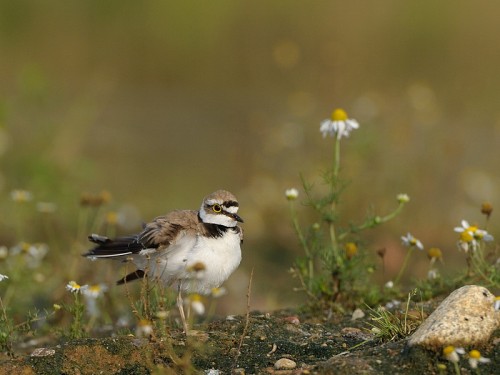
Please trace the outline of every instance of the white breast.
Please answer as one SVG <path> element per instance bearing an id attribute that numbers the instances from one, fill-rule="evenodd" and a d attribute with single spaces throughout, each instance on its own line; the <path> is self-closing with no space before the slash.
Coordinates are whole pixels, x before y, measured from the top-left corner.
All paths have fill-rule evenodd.
<path id="1" fill-rule="evenodd" d="M 165 284 L 176 288 L 180 287 L 183 292 L 205 294 L 210 294 L 212 289 L 220 286 L 232 273 L 238 266 L 241 260 L 240 235 L 233 230 L 227 230 L 222 237 L 212 238 L 199 235 L 195 237 L 186 236 L 161 252 L 154 252 L 146 258 L 142 255 L 136 256 L 134 261 L 139 268 L 147 269 L 147 273 L 156 279 L 160 279 Z M 197 272 L 191 270 L 196 263 L 204 265 L 204 270 Z"/>
<path id="2" fill-rule="evenodd" d="M 188 270 L 193 265 L 197 263 L 202 263 L 206 269 L 193 276 L 192 272 L 182 281 L 181 288 L 185 291 L 189 293 L 210 294 L 212 289 L 220 286 L 233 272 L 239 265 L 241 260 L 240 235 L 232 230 L 228 230 L 222 237 L 214 238 L 199 236 L 196 244 L 189 255 L 186 266 Z"/>

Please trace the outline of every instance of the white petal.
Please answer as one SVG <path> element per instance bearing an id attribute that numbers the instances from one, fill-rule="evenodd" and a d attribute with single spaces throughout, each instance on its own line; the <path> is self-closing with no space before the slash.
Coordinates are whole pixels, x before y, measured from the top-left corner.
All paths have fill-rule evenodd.
<path id="1" fill-rule="evenodd" d="M 349 120 L 346 120 L 347 125 L 348 123 L 349 128 L 353 129 L 357 129 L 359 128 L 359 124 L 356 120 L 352 119 L 347 119 Z"/>

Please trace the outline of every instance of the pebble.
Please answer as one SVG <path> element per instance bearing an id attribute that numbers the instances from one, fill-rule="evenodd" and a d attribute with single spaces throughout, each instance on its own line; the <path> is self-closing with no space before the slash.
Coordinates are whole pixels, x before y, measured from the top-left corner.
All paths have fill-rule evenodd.
<path id="1" fill-rule="evenodd" d="M 51 356 L 55 354 L 55 350 L 54 349 L 44 348 L 36 348 L 31 354 L 32 357 L 40 357 Z"/>
<path id="2" fill-rule="evenodd" d="M 296 368 L 297 365 L 296 362 L 290 359 L 286 358 L 280 358 L 282 359 L 277 360 L 274 365 L 275 369 L 280 370 L 290 370 Z"/>
<path id="3" fill-rule="evenodd" d="M 486 343 L 492 334 L 500 325 L 500 311 L 494 310 L 495 296 L 484 287 L 472 285 L 468 285 L 460 288 L 451 293 L 421 325 L 413 334 L 408 341 L 409 346 L 418 345 L 429 349 L 440 350 L 444 347 L 450 345 L 457 347 L 478 345 Z"/>
<path id="4" fill-rule="evenodd" d="M 298 316 L 288 316 L 284 318 L 284 321 L 288 323 L 295 324 L 297 325 L 300 324 L 300 320 Z"/>
<path id="5" fill-rule="evenodd" d="M 359 308 L 358 308 L 354 310 L 352 314 L 351 320 L 355 320 L 363 318 L 365 315 L 365 313 Z"/>

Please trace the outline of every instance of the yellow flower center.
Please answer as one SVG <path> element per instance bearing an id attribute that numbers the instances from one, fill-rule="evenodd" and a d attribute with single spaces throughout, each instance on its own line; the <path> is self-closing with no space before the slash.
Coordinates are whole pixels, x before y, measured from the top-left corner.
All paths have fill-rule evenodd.
<path id="1" fill-rule="evenodd" d="M 454 346 L 450 346 L 452 345 L 446 347 L 443 349 L 443 353 L 446 357 L 447 356 L 453 353 L 455 350 Z"/>
<path id="2" fill-rule="evenodd" d="M 189 295 L 189 298 L 192 302 L 201 301 L 202 299 L 201 295 L 196 293 Z"/>
<path id="3" fill-rule="evenodd" d="M 145 319 L 141 319 L 138 323 L 139 326 L 142 327 L 146 327 L 151 325 L 151 322 L 149 320 Z"/>
<path id="4" fill-rule="evenodd" d="M 460 235 L 460 240 L 463 242 L 471 242 L 473 240 L 473 236 L 467 231 L 462 231 Z"/>
<path id="5" fill-rule="evenodd" d="M 336 109 L 332 112 L 331 119 L 334 121 L 344 121 L 348 119 L 347 113 L 342 109 Z"/>
<path id="6" fill-rule="evenodd" d="M 429 258 L 439 259 L 442 257 L 442 253 L 440 249 L 438 248 L 433 247 L 433 248 L 428 249 L 427 253 Z"/>
<path id="7" fill-rule="evenodd" d="M 82 287 L 79 284 L 74 281 L 70 281 L 69 283 L 70 287 L 76 290 L 78 290 Z"/>
<path id="8" fill-rule="evenodd" d="M 28 253 L 31 247 L 31 245 L 30 244 L 26 242 L 22 242 L 20 246 L 21 247 L 21 251 L 24 253 Z"/>
<path id="9" fill-rule="evenodd" d="M 358 249 L 356 244 L 352 242 L 349 242 L 345 244 L 346 257 L 349 259 L 356 255 Z"/>
<path id="10" fill-rule="evenodd" d="M 473 359 L 477 359 L 481 358 L 481 355 L 479 351 L 477 350 L 471 350 L 469 353 L 469 357 Z"/>
<path id="11" fill-rule="evenodd" d="M 106 214 L 106 222 L 111 225 L 113 225 L 117 224 L 118 220 L 118 215 L 116 212 L 112 211 L 111 211 Z"/>
<path id="12" fill-rule="evenodd" d="M 97 284 L 98 285 L 92 285 L 89 287 L 89 291 L 92 292 L 99 293 L 101 290 L 101 286 Z"/>
<path id="13" fill-rule="evenodd" d="M 467 231 L 471 231 L 469 232 L 475 233 L 478 229 L 478 227 L 476 226 L 470 226 L 465 230 Z"/>

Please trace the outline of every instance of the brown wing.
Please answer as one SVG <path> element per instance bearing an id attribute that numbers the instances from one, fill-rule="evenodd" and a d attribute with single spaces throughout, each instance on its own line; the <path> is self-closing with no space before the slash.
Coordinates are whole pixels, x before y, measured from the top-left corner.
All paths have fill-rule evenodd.
<path id="1" fill-rule="evenodd" d="M 111 239 L 107 237 L 94 234 L 88 237 L 90 241 L 98 245 L 83 255 L 87 257 L 98 258 L 117 258 L 132 254 L 136 254 L 145 249 L 167 248 L 177 237 L 181 231 L 197 231 L 199 223 L 198 217 L 196 211 L 174 211 L 166 215 L 158 217 L 151 222 L 145 225 L 143 231 L 136 235 Z"/>
<path id="2" fill-rule="evenodd" d="M 178 210 L 169 213 L 169 214 L 155 218 L 152 222 L 146 224 L 143 230 L 139 235 L 139 241 L 147 248 L 167 247 L 176 240 L 181 231 L 191 231 L 197 233 L 199 224 L 198 214 L 197 211 Z"/>

